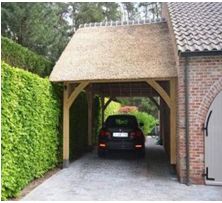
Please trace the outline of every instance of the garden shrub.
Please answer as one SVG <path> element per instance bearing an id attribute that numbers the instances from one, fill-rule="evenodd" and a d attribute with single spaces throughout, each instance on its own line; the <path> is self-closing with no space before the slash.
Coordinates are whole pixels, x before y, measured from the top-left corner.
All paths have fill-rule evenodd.
<path id="1" fill-rule="evenodd" d="M 117 114 L 121 106 L 121 104 L 117 102 L 111 101 L 109 105 L 107 107 L 104 113 L 105 121 L 106 119 L 109 115 L 112 115 Z M 108 98 L 105 98 L 105 102 L 109 101 L 108 100 Z"/>
<path id="2" fill-rule="evenodd" d="M 43 175 L 47 171 L 57 165 L 58 161 L 58 147 L 60 138 L 59 129 L 58 131 L 61 105 L 60 100 L 55 92 L 54 88 L 48 79 L 43 79 L 36 75 L 28 72 L 21 69 L 13 68 L 2 61 L 2 82 L 1 86 L 2 94 L 2 104 L 1 145 L 2 153 L 1 158 L 2 168 L 2 201 L 17 195 L 19 191 L 23 189 L 30 181 Z"/>
<path id="3" fill-rule="evenodd" d="M 48 76 L 51 72 L 54 65 L 51 61 L 47 60 L 45 57 L 38 55 L 30 50 L 5 37 L 1 37 L 1 54 L 2 60 L 11 65 L 11 66 L 15 66 L 31 72 L 37 74 L 42 77 Z"/>
<path id="4" fill-rule="evenodd" d="M 132 112 L 129 114 L 136 116 L 137 119 L 139 123 L 144 123 L 144 126 L 142 128 L 144 134 L 146 135 L 152 131 L 152 130 L 158 122 L 153 116 L 148 114 L 149 113 L 143 112 L 139 112 L 139 111 L 137 112 Z"/>

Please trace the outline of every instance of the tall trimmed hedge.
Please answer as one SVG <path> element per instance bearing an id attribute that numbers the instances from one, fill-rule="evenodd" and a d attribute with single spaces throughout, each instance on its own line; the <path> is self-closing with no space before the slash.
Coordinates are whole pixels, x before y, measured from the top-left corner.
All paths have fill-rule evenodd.
<path id="1" fill-rule="evenodd" d="M 20 69 L 10 67 L 10 66 L 3 62 L 2 65 L 2 82 L 1 86 L 2 94 L 2 104 L 1 145 L 2 153 L 1 157 L 2 169 L 2 200 L 13 197 L 32 180 L 41 176 L 47 171 L 55 166 L 58 162 L 58 149 L 60 136 L 58 128 L 59 126 L 59 119 L 61 112 L 61 105 L 60 100 L 55 92 L 53 87 L 47 79 L 43 79 L 36 75 Z"/>
<path id="2" fill-rule="evenodd" d="M 145 135 L 148 135 L 148 132 L 149 134 L 158 122 L 153 116 L 145 112 L 141 112 L 135 111 L 137 112 L 130 112 L 130 114 L 136 116 L 137 119 L 139 123 L 143 123 L 145 125 L 142 128 L 143 131 Z"/>
<path id="3" fill-rule="evenodd" d="M 109 105 L 107 107 L 104 113 L 104 119 L 106 120 L 109 115 L 119 114 L 118 113 L 118 112 L 121 106 L 122 105 L 118 102 L 111 101 Z M 108 100 L 108 98 L 105 98 L 105 102 L 109 101 Z"/>
<path id="4" fill-rule="evenodd" d="M 1 54 L 2 60 L 11 65 L 11 66 L 15 66 L 31 72 L 37 74 L 42 77 L 49 76 L 50 72 L 51 72 L 54 65 L 55 64 L 48 60 L 44 57 L 37 54 L 22 46 L 7 38 L 3 37 L 1 37 Z"/>

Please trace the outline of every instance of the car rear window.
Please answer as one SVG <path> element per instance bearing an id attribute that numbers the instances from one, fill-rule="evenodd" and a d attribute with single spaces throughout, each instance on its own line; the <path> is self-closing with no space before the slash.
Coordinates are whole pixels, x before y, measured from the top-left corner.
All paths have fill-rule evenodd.
<path id="1" fill-rule="evenodd" d="M 106 127 L 113 128 L 124 127 L 126 128 L 130 127 L 134 127 L 132 128 L 138 127 L 138 124 L 136 118 L 132 116 L 111 116 L 107 118 L 106 123 Z"/>

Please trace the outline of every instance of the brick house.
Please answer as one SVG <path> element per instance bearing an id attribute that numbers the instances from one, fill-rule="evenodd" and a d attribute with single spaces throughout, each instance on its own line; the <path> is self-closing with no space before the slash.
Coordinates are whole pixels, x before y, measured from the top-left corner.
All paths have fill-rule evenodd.
<path id="1" fill-rule="evenodd" d="M 169 4 L 164 4 L 163 15 L 167 20 L 168 25 L 172 38 L 177 66 L 178 76 L 178 108 L 177 153 L 177 158 L 178 162 L 177 169 L 181 182 L 185 182 L 184 178 L 186 177 L 187 169 L 185 160 L 188 155 L 184 152 L 189 149 L 189 161 L 190 181 L 193 183 L 204 183 L 203 175 L 205 172 L 205 147 L 203 127 L 205 122 L 210 105 L 218 94 L 222 91 L 222 7 L 222 3 L 167 3 Z M 185 69 L 187 69 L 187 77 L 189 81 L 187 92 L 189 96 L 188 111 L 189 116 L 184 113 L 185 109 L 185 98 L 184 85 Z M 189 117 L 188 123 L 189 129 L 189 139 L 185 138 L 185 120 Z M 186 142 L 189 141 L 188 149 L 186 149 Z M 222 102 L 220 107 L 222 109 Z M 220 138 L 220 145 L 222 141 Z"/>
<path id="2" fill-rule="evenodd" d="M 63 128 L 64 132 L 63 141 L 63 150 L 64 167 L 68 167 L 69 159 L 69 108 L 80 92 L 85 89 L 88 96 L 88 143 L 90 147 L 92 143 L 92 97 L 96 94 L 101 96 L 104 103 L 104 97 L 114 98 L 120 96 L 135 96 L 160 97 L 159 107 L 160 113 L 160 131 L 164 141 L 164 145 L 171 164 L 176 166 L 179 182 L 190 184 L 222 184 L 222 149 L 222 103 L 222 3 L 163 3 L 162 18 L 152 22 L 145 20 L 144 21 L 93 23 L 82 25 L 76 32 L 59 59 L 50 76 L 51 82 L 64 82 L 64 105 Z M 103 103 L 104 108 L 108 105 Z"/>

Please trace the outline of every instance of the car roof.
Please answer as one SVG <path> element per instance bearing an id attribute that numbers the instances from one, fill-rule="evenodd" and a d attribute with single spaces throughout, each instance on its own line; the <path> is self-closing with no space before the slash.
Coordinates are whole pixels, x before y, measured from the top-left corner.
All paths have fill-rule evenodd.
<path id="1" fill-rule="evenodd" d="M 133 115 L 127 114 L 115 114 L 117 115 L 112 115 L 108 116 L 108 118 L 115 117 L 130 117 L 137 118 Z"/>

